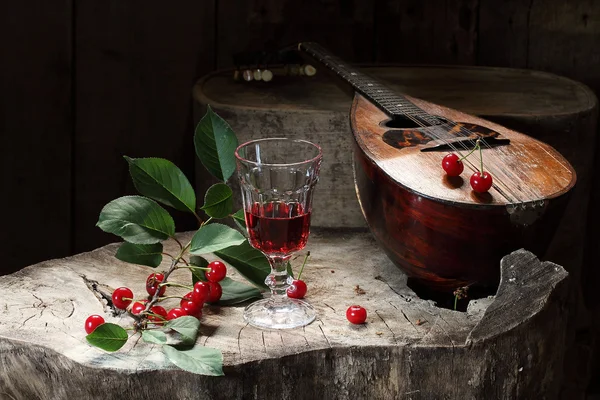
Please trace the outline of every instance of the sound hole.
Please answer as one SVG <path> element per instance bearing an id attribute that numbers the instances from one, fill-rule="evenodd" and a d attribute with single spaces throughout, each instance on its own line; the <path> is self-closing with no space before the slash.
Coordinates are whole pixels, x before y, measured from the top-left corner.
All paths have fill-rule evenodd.
<path id="1" fill-rule="evenodd" d="M 422 127 L 432 126 L 431 123 L 416 117 L 409 118 L 405 116 L 394 116 L 393 118 L 382 122 L 383 126 L 394 129 L 410 129 Z M 446 122 L 441 118 L 437 117 L 440 125 Z"/>

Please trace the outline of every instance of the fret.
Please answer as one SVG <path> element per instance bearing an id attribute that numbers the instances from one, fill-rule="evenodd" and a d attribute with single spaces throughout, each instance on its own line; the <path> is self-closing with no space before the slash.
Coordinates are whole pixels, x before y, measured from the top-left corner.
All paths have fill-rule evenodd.
<path id="1" fill-rule="evenodd" d="M 435 124 L 439 122 L 436 117 L 432 116 L 415 105 L 403 96 L 393 91 L 377 80 L 349 65 L 339 58 L 331 54 L 319 45 L 312 43 L 301 43 L 300 47 L 310 55 L 330 69 L 340 77 L 348 82 L 359 92 L 390 116 L 403 116 L 413 117 L 430 124 Z"/>

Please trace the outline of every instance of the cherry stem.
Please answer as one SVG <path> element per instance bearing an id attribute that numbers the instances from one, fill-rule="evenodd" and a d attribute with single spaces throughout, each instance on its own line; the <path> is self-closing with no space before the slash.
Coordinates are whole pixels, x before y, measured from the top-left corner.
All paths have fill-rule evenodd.
<path id="1" fill-rule="evenodd" d="M 195 212 L 193 212 L 193 214 L 196 218 L 198 222 L 200 227 L 204 225 L 205 223 L 199 215 Z"/>
<path id="2" fill-rule="evenodd" d="M 303 264 L 299 273 L 297 279 L 300 280 L 300 277 L 306 264 L 307 260 L 310 255 L 310 251 L 309 250 L 305 256 Z"/>
<path id="3" fill-rule="evenodd" d="M 455 296 L 454 303 L 454 309 L 456 312 L 457 306 L 458 296 Z"/>
<path id="4" fill-rule="evenodd" d="M 180 249 L 183 249 L 183 246 L 181 242 L 174 236 L 172 236 L 172 239 L 177 242 L 178 246 L 179 244 Z M 173 259 L 175 258 L 171 256 Z M 165 252 L 164 254 L 166 254 Z"/>
<path id="5" fill-rule="evenodd" d="M 191 245 L 191 241 L 184 246 L 174 237 L 173 238 L 181 245 L 181 249 L 177 257 L 172 260 L 169 270 L 165 272 L 164 276 L 163 281 L 159 286 L 159 288 L 163 286 L 177 286 L 192 289 L 188 286 L 182 285 L 166 281 L 170 275 L 177 267 L 178 262 L 181 260 L 183 255 Z M 160 295 L 160 290 L 156 290 L 150 301 L 147 303 L 145 309 L 139 314 L 143 315 L 148 313 L 148 310 L 158 302 Z M 139 322 L 140 318 L 137 316 L 135 316 Z"/>
<path id="6" fill-rule="evenodd" d="M 480 139 L 477 139 L 477 140 L 473 149 L 466 155 L 460 158 L 460 159 L 456 161 L 459 162 L 465 159 L 469 156 L 475 151 L 478 149 L 480 149 Z"/>
<path id="7" fill-rule="evenodd" d="M 193 290 L 193 287 L 188 286 L 173 282 L 169 282 L 163 281 L 160 285 L 159 283 L 159 287 L 165 286 L 178 287 L 187 288 L 185 289 Z M 165 281 L 166 279 L 166 273 L 165 275 Z"/>
<path id="8" fill-rule="evenodd" d="M 478 145 L 480 154 L 480 159 L 481 173 L 482 179 L 484 174 L 483 165 L 483 161 L 482 150 L 478 143 Z M 479 138 L 478 141 L 479 143 Z"/>
<path id="9" fill-rule="evenodd" d="M 191 265 L 189 264 L 185 266 L 178 266 L 177 268 L 197 269 L 200 270 L 207 271 L 211 271 L 211 268 L 205 267 L 201 267 L 191 264 Z"/>
<path id="10" fill-rule="evenodd" d="M 183 297 L 179 296 L 162 296 L 164 297 L 159 297 L 159 300 L 163 301 L 162 300 L 174 298 L 179 299 L 183 299 Z"/>

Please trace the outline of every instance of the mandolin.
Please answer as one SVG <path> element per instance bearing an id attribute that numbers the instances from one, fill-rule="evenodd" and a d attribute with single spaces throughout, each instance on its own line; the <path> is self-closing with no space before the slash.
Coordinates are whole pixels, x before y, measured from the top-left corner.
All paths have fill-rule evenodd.
<path id="1" fill-rule="evenodd" d="M 539 255 L 544 253 L 562 216 L 569 196 L 576 182 L 576 173 L 568 161 L 549 145 L 526 135 L 475 116 L 392 91 L 385 84 L 352 67 L 316 43 L 300 43 L 297 48 L 325 66 L 353 88 L 355 92 L 350 114 L 350 123 L 354 139 L 354 179 L 360 208 L 375 239 L 393 262 L 410 277 L 429 288 L 437 291 L 450 292 L 464 286 L 495 287 L 499 280 L 499 260 L 515 249 L 525 248 Z M 442 168 L 442 160 L 449 152 L 461 158 L 465 170 L 458 176 L 449 176 Z M 492 187 L 481 193 L 473 190 L 469 177 L 482 170 L 492 176 Z"/>

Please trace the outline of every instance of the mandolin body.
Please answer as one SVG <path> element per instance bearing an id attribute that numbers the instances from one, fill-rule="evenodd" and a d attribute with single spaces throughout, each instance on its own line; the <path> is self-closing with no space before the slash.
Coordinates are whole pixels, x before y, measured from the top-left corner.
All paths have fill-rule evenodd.
<path id="1" fill-rule="evenodd" d="M 441 167 L 441 160 L 449 151 L 421 151 L 429 144 L 418 141 L 409 146 L 393 145 L 388 137 L 414 137 L 420 134 L 413 129 L 391 129 L 385 126 L 389 116 L 357 92 L 354 99 L 350 117 L 354 140 L 354 170 L 356 190 L 362 212 L 376 240 L 394 263 L 409 276 L 433 290 L 451 292 L 462 286 L 494 287 L 499 281 L 499 263 L 501 258 L 515 249 L 523 248 L 542 255 L 550 241 L 564 211 L 569 194 L 576 181 L 575 169 L 557 152 L 544 143 L 486 120 L 411 97 L 405 97 L 427 113 L 448 120 L 467 124 L 473 131 L 494 132 L 511 143 L 482 151 L 484 163 L 492 170 L 509 171 L 503 180 L 504 195 L 493 189 L 488 193 L 478 195 L 470 188 L 469 179 L 472 171 L 466 168 L 460 177 L 448 178 Z M 523 209 L 515 208 L 506 196 L 507 191 L 526 203 Z M 544 201 L 532 201 L 535 197 Z"/>

